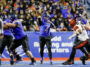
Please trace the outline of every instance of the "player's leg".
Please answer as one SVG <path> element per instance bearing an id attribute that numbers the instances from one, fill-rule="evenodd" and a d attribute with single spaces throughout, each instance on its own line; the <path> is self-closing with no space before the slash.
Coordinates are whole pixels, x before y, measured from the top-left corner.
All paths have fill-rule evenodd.
<path id="1" fill-rule="evenodd" d="M 61 64 L 66 65 L 71 65 L 72 64 L 76 53 L 76 50 L 73 45 L 72 51 L 68 60 Z"/>
<path id="2" fill-rule="evenodd" d="M 76 53 L 76 49 L 74 47 L 76 46 L 73 46 L 72 49 L 72 51 L 68 60 L 62 63 L 64 65 L 69 65 L 74 64 L 74 58 Z M 75 44 L 79 41 L 77 36 L 74 41 L 74 45 Z"/>
<path id="3" fill-rule="evenodd" d="M 83 47 L 79 49 L 85 54 L 85 56 L 89 57 L 88 56 L 88 53 Z"/>
<path id="4" fill-rule="evenodd" d="M 1 43 L 0 44 L 0 65 L 1 63 L 1 56 L 3 52 L 7 42 L 6 38 L 5 37 L 2 39 L 0 39 Z"/>
<path id="5" fill-rule="evenodd" d="M 86 56 L 85 54 L 84 56 L 80 57 L 80 61 L 81 60 L 84 65 L 86 63 L 84 62 L 90 58 L 90 55 Z M 88 39 L 88 42 L 85 46 L 87 53 L 90 53 L 90 39 Z"/>
<path id="6" fill-rule="evenodd" d="M 80 57 L 81 62 L 82 60 L 83 65 L 87 65 L 85 64 L 85 60 L 88 60 L 88 56 L 89 56 L 87 51 L 83 48 L 80 48 L 80 49 L 85 55 L 86 56 Z"/>
<path id="7" fill-rule="evenodd" d="M 90 53 L 90 34 L 89 37 L 87 44 L 86 43 L 85 47 L 88 53 Z"/>
<path id="8" fill-rule="evenodd" d="M 74 48 L 76 49 L 80 49 L 85 55 L 87 57 L 84 57 L 84 59 L 81 58 L 83 65 L 85 65 L 85 60 L 88 59 L 88 52 L 82 47 L 85 47 L 88 42 L 88 40 L 84 40 L 86 41 L 80 41 L 76 44 Z"/>
<path id="9" fill-rule="evenodd" d="M 10 52 L 9 48 L 12 42 L 13 38 L 12 36 L 6 35 L 5 34 L 6 40 L 6 42 L 5 42 L 7 46 L 8 51 Z M 10 55 L 10 64 L 13 65 L 13 62 L 11 61 L 12 57 Z"/>
<path id="10" fill-rule="evenodd" d="M 51 43 L 51 39 L 46 39 L 46 43 L 48 50 L 50 60 L 50 64 L 52 64 L 52 54 L 51 47 L 52 47 Z"/>
<path id="11" fill-rule="evenodd" d="M 13 50 L 12 52 L 15 58 L 16 58 L 16 62 L 21 61 L 22 61 L 22 59 L 20 55 L 15 51 L 17 50 Z"/>
<path id="12" fill-rule="evenodd" d="M 2 42 L 2 39 L 0 39 L 0 46 Z M 1 64 L 1 55 L 0 57 L 0 66 Z"/>
<path id="13" fill-rule="evenodd" d="M 31 60 L 31 64 L 29 65 L 32 65 L 36 63 L 35 59 L 34 59 L 33 55 L 29 49 L 29 43 L 28 45 L 27 35 L 26 37 L 22 39 L 21 43 L 24 51 L 26 54 Z"/>
<path id="14" fill-rule="evenodd" d="M 11 57 L 10 62 L 10 64 L 13 65 L 14 63 L 14 56 L 12 51 L 15 50 L 19 45 L 20 47 L 20 42 L 18 40 L 14 40 L 12 44 L 12 46 L 11 44 L 9 48 L 10 54 L 10 59 Z"/>
<path id="15" fill-rule="evenodd" d="M 10 52 L 9 48 L 13 43 L 13 37 L 11 36 L 6 36 L 8 37 L 7 40 L 7 47 L 9 52 Z M 21 59 L 21 58 L 18 53 L 14 50 L 12 52 L 15 57 L 16 57 L 16 61 L 20 61 Z"/>
<path id="16" fill-rule="evenodd" d="M 44 53 L 44 49 L 45 43 L 46 42 L 44 37 L 40 37 L 40 53 L 41 59 L 40 64 L 42 64 L 44 59 L 43 57 Z"/>

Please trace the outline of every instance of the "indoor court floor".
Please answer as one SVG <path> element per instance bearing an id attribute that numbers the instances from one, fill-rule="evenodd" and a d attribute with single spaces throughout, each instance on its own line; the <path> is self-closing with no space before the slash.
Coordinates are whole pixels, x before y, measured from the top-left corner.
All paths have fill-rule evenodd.
<path id="1" fill-rule="evenodd" d="M 65 62 L 63 61 L 53 61 L 53 65 L 50 65 L 49 61 L 44 61 L 43 64 L 40 64 L 40 62 L 38 60 L 35 65 L 29 65 L 30 63 L 30 61 L 21 61 L 17 63 L 16 63 L 13 65 L 8 64 L 11 62 L 7 61 L 2 61 L 2 65 L 0 65 L 0 67 L 90 67 L 90 61 L 88 61 L 87 60 L 86 65 L 82 65 L 81 61 L 75 61 L 75 64 L 69 65 L 62 65 L 62 62 Z"/>

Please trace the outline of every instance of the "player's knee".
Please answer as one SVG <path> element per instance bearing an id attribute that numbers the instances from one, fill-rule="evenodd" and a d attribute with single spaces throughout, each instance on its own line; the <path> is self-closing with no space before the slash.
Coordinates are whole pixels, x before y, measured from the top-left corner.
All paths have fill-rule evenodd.
<path id="1" fill-rule="evenodd" d="M 72 49 L 72 50 L 76 50 L 76 46 L 75 45 Z"/>
<path id="2" fill-rule="evenodd" d="M 40 50 L 40 53 L 42 53 L 44 52 Z"/>

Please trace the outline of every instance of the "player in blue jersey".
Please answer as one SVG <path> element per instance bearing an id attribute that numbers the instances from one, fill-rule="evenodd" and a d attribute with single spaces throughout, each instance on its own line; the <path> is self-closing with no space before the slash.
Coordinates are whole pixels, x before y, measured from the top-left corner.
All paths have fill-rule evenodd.
<path id="1" fill-rule="evenodd" d="M 3 34 L 4 36 L 2 40 L 2 42 L 0 46 L 0 59 L 1 61 L 1 56 L 4 50 L 5 46 L 7 46 L 9 52 L 10 52 L 9 48 L 13 42 L 13 35 L 11 31 L 11 28 L 6 28 L 8 29 L 5 29 Z M 14 51 L 12 52 L 16 55 L 13 56 L 15 56 L 17 61 L 21 59 L 21 57 Z M 7 22 L 7 20 L 3 22 L 4 27 L 6 24 L 6 23 L 10 23 L 9 19 Z M 13 65 L 13 60 L 11 60 L 12 59 L 10 55 L 10 58 L 10 64 Z"/>
<path id="2" fill-rule="evenodd" d="M 17 20 L 19 19 L 15 20 L 11 23 L 6 24 L 8 25 L 6 26 L 14 28 L 13 29 L 13 34 L 15 38 L 13 43 L 10 47 L 10 51 L 13 51 L 14 50 L 21 45 L 22 45 L 23 49 L 26 54 L 31 60 L 31 64 L 29 65 L 34 65 L 36 61 L 35 60 L 31 52 L 32 51 L 29 51 L 28 39 L 26 34 L 25 33 L 23 29 L 21 20 Z M 11 55 L 13 56 L 12 52 Z"/>
<path id="3" fill-rule="evenodd" d="M 46 15 L 45 12 L 42 16 L 42 19 L 40 23 L 39 21 L 40 31 L 40 53 L 41 59 L 40 63 L 42 64 L 43 63 L 43 59 L 44 49 L 45 43 L 46 45 L 48 50 L 50 62 L 51 65 L 52 63 L 52 57 L 51 46 L 52 48 L 51 42 L 51 38 L 50 31 L 51 23 L 55 28 L 54 24 L 52 24 L 52 23 L 48 18 L 48 17 L 44 15 Z"/>

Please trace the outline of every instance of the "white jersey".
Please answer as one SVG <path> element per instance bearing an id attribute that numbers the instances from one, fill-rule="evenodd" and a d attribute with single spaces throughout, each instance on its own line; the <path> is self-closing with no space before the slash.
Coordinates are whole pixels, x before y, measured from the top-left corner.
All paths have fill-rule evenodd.
<path id="1" fill-rule="evenodd" d="M 84 25 L 80 24 L 81 25 L 75 25 L 74 27 L 74 31 L 77 31 L 75 32 L 79 35 L 77 35 L 79 40 L 84 41 L 88 39 L 89 39 L 89 37 L 85 28 L 84 29 Z M 79 33 L 79 30 L 81 30 L 81 33 Z"/>
<path id="2" fill-rule="evenodd" d="M 1 18 L 0 21 L 0 34 L 3 34 L 3 22 Z"/>

